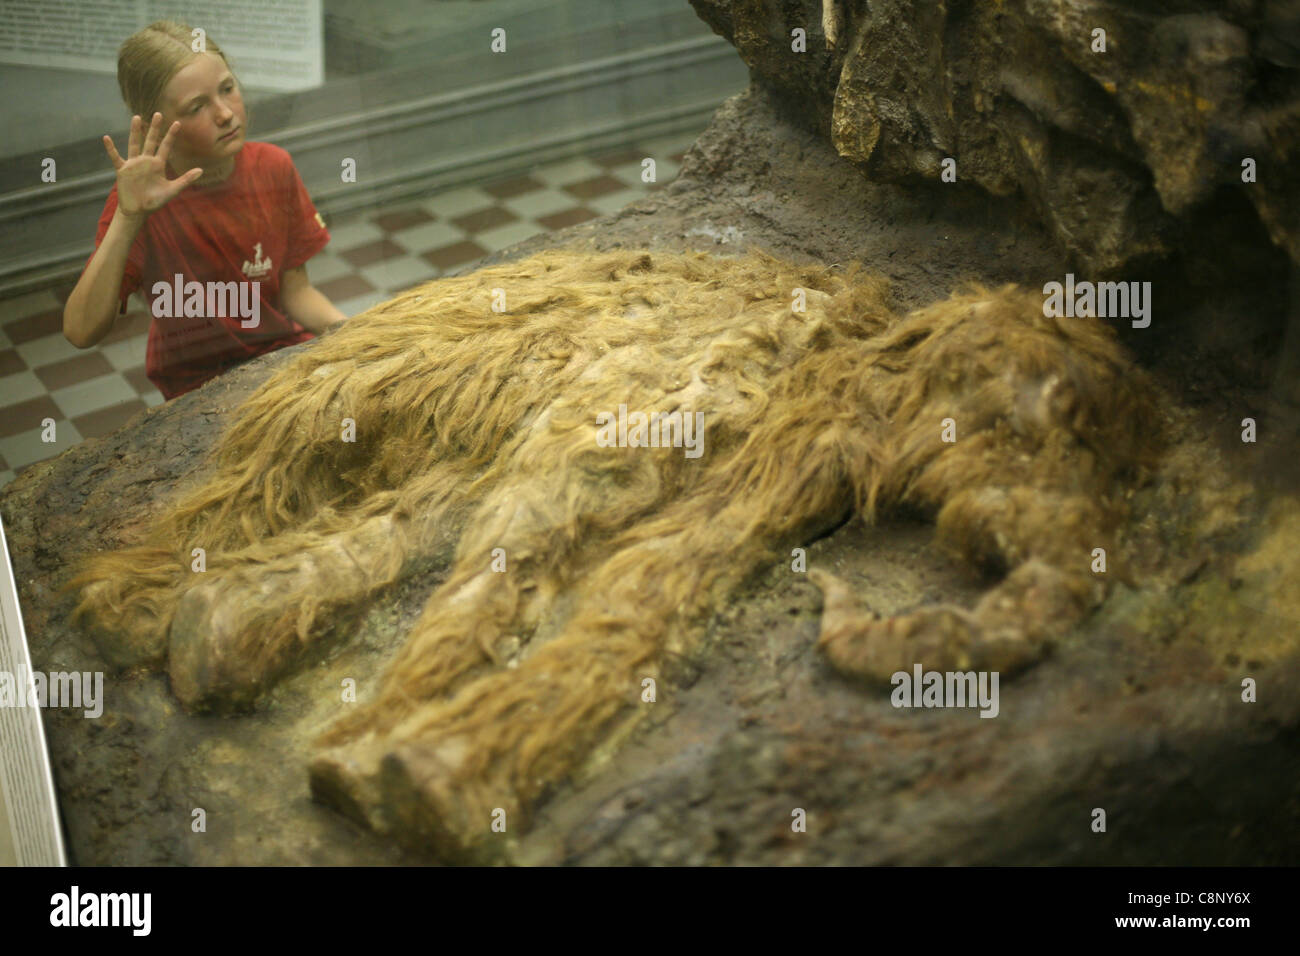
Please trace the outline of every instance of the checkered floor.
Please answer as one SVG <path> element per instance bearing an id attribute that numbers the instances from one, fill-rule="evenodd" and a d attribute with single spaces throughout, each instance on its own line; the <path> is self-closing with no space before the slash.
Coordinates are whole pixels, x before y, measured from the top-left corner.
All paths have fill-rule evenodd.
<path id="1" fill-rule="evenodd" d="M 390 208 L 328 221 L 332 242 L 308 263 L 309 281 L 350 317 L 406 288 L 453 271 L 540 232 L 553 231 L 608 214 L 672 181 L 694 136 L 679 136 L 612 153 L 571 160 L 534 169 L 526 175 L 452 190 Z M 134 297 L 110 334 L 94 348 L 80 351 L 62 337 L 62 311 L 70 286 L 28 294 L 0 302 L 0 487 L 34 463 L 58 455 L 81 440 L 111 433 L 142 409 L 165 401 L 144 373 L 149 316 Z M 655 157 L 658 182 L 641 183 L 641 159 Z M 93 239 L 94 222 L 86 226 Z"/>

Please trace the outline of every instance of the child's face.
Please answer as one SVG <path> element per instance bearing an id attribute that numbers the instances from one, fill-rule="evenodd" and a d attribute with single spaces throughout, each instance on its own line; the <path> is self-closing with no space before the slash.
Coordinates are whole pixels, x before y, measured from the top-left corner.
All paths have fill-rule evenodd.
<path id="1" fill-rule="evenodd" d="M 175 120 L 181 123 L 174 136 L 172 167 L 180 171 L 195 167 L 220 167 L 240 150 L 245 140 L 247 117 L 238 84 L 223 59 L 213 53 L 205 53 L 177 73 L 168 84 L 161 109 L 165 123 L 164 130 Z M 146 129 L 150 119 L 144 117 Z"/>

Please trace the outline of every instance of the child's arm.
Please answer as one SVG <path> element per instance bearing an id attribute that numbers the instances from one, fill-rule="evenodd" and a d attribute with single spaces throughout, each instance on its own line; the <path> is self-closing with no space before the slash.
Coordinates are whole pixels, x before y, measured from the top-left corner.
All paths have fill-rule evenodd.
<path id="1" fill-rule="evenodd" d="M 281 304 L 289 318 L 313 332 L 320 333 L 337 324 L 346 321 L 347 317 L 341 312 L 321 293 L 309 283 L 305 265 L 284 272 L 281 281 L 280 292 Z"/>
<path id="2" fill-rule="evenodd" d="M 79 349 L 91 348 L 111 331 L 119 306 L 119 292 L 132 243 L 144 226 L 145 215 L 128 216 L 118 207 L 108 231 L 66 302 L 63 317 L 63 332 L 66 339 Z"/>
<path id="3" fill-rule="evenodd" d="M 128 159 L 123 160 L 107 133 L 102 138 L 106 151 L 116 170 L 117 208 L 109 228 L 66 303 L 63 316 L 63 330 L 66 339 L 78 348 L 89 348 L 104 338 L 112 328 L 119 305 L 119 293 L 132 245 L 150 214 L 160 208 L 202 176 L 203 168 L 195 167 L 172 181 L 166 177 L 166 164 L 179 122 L 175 121 L 163 134 L 162 114 L 155 111 L 146 135 L 141 116 L 133 116 L 128 142 Z"/>

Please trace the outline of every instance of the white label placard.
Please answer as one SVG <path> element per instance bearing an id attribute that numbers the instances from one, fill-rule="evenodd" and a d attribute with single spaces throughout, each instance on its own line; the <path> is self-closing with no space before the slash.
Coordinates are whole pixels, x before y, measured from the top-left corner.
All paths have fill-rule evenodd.
<path id="1" fill-rule="evenodd" d="M 32 669 L 3 522 L 0 520 L 0 674 L 5 676 L 7 685 L 17 691 L 17 697 L 0 706 L 0 862 L 23 866 L 60 866 L 67 865 L 52 774 L 39 707 L 27 706 Z"/>
<path id="2" fill-rule="evenodd" d="M 316 88 L 324 82 L 322 0 L 205 0 L 201 2 L 158 2 L 154 0 L 0 0 L 0 63 L 102 72 L 116 75 L 118 49 L 128 37 L 157 20 L 174 19 L 202 29 L 221 46 L 244 87 L 287 92 Z"/>

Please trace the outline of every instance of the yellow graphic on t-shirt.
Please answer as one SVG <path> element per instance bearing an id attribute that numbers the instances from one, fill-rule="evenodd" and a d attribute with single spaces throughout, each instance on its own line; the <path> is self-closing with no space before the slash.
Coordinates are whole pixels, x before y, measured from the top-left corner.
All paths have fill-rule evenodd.
<path id="1" fill-rule="evenodd" d="M 326 228 L 326 224 L 320 214 L 317 212 L 315 215 L 315 219 L 322 229 Z"/>

